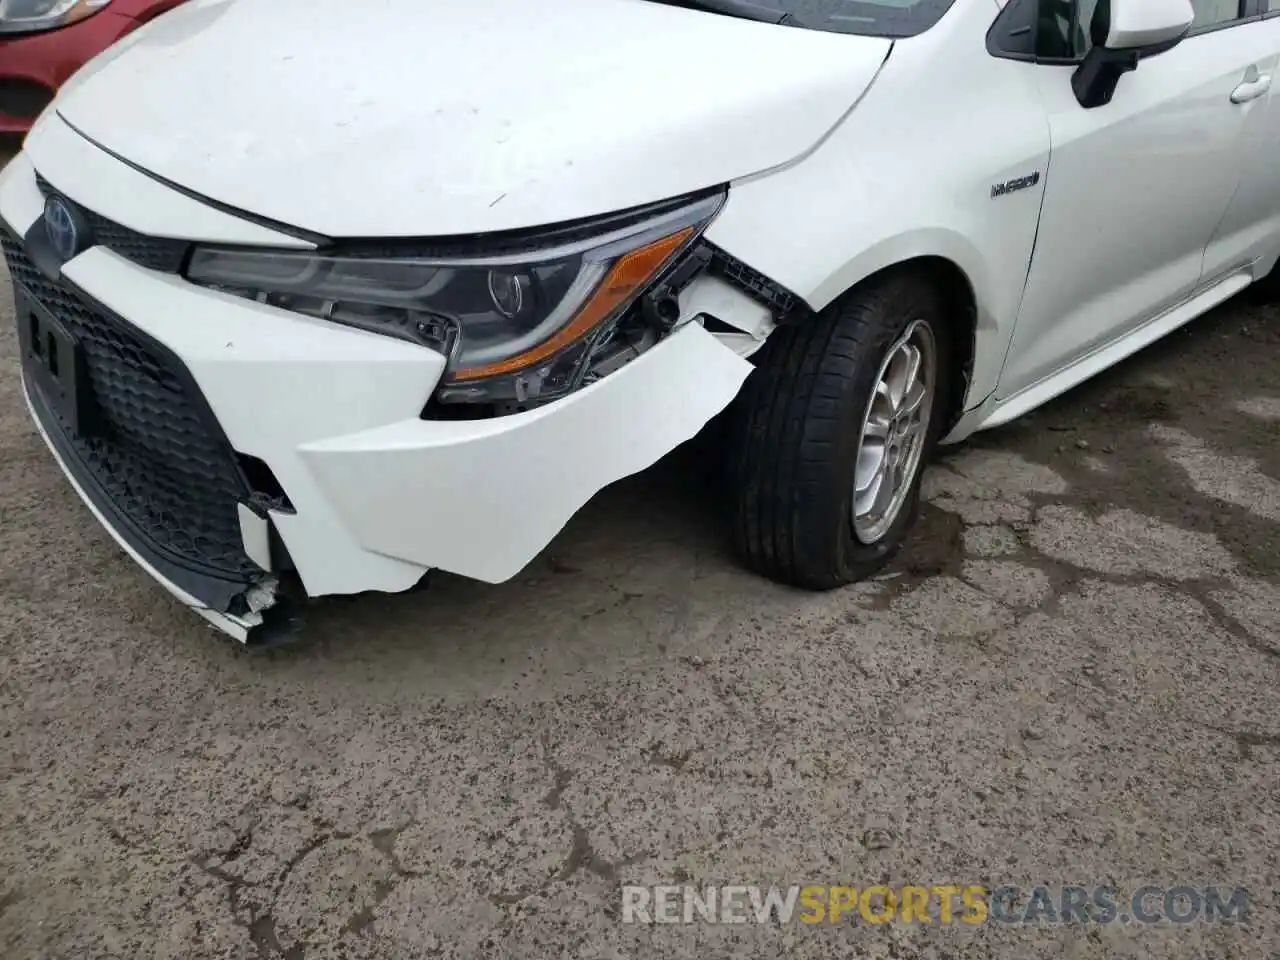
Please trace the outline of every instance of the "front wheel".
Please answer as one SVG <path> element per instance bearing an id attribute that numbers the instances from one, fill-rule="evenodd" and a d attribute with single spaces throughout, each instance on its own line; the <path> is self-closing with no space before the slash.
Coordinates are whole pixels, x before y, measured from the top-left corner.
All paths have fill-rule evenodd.
<path id="1" fill-rule="evenodd" d="M 922 470 L 943 428 L 952 348 L 944 298 L 926 273 L 904 269 L 885 274 L 850 292 L 806 323 L 774 331 L 730 414 L 728 449 L 733 536 L 737 550 L 752 569 L 777 581 L 809 589 L 831 589 L 867 577 L 882 568 L 900 548 L 917 513 Z"/>

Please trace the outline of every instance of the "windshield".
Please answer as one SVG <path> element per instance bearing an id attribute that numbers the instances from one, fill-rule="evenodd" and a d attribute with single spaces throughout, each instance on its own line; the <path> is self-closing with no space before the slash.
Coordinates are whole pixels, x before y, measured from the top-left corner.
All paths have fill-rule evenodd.
<path id="1" fill-rule="evenodd" d="M 782 22 L 823 31 L 894 38 L 914 36 L 932 27 L 952 5 L 955 0 L 750 0 L 744 6 L 763 13 L 775 11 Z M 705 7 L 696 0 L 655 0 L 679 6 L 699 7 L 732 15 L 728 3 L 706 3 Z"/>

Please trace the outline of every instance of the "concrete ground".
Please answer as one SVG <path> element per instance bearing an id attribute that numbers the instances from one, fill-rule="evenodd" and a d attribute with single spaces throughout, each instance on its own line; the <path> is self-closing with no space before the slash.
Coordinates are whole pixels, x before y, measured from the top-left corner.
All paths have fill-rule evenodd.
<path id="1" fill-rule="evenodd" d="M 252 655 L 203 626 L 128 561 L 71 492 L 28 420 L 20 395 L 8 280 L 0 280 L 0 900 L 0 957 L 141 958 L 698 957 L 1268 957 L 1280 944 L 1280 486 L 1280 313 L 1240 300 L 1012 427 L 976 438 L 932 468 L 919 534 L 886 580 L 826 595 L 796 593 L 745 574 L 724 549 L 714 494 L 688 452 L 601 494 L 517 580 L 496 588 L 441 576 L 423 593 L 316 604 L 303 643 Z M 870 884 L 1247 886 L 1251 890 L 1250 925 L 931 926 L 634 926 L 620 922 L 620 883 Z"/>

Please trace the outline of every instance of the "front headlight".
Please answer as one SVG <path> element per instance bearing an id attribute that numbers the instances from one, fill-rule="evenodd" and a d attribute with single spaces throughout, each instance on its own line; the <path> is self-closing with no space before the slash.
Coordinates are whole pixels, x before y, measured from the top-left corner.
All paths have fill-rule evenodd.
<path id="1" fill-rule="evenodd" d="M 577 388 L 590 350 L 646 288 L 697 238 L 720 207 L 723 196 L 717 195 L 618 226 L 599 228 L 583 239 L 544 242 L 536 249 L 483 257 L 396 255 L 393 248 L 363 254 L 359 249 L 334 255 L 201 247 L 194 249 L 186 274 L 189 281 L 276 307 L 402 339 L 433 349 L 450 358 L 439 399 L 467 402 L 548 398 Z"/>
<path id="2" fill-rule="evenodd" d="M 87 17 L 108 5 L 112 0 L 0 0 L 0 33 L 21 33 L 42 31 L 64 26 Z"/>

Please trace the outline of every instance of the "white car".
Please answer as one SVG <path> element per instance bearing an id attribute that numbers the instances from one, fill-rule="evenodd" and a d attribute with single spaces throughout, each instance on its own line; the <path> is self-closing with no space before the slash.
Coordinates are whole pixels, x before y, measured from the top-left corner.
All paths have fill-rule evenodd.
<path id="1" fill-rule="evenodd" d="M 877 571 L 907 537 L 930 448 L 1016 418 L 1270 274 L 1280 252 L 1280 105 L 1271 84 L 1280 60 L 1278 0 L 380 0 L 193 0 L 96 59 L 66 86 L 0 178 L 0 234 L 15 290 L 26 396 L 37 425 L 77 491 L 125 549 L 184 603 L 247 643 L 293 622 L 288 597 L 408 590 L 435 568 L 493 583 L 513 577 L 600 488 L 654 462 L 725 410 L 732 535 L 746 564 L 770 578 L 807 588 L 833 588 Z"/>

